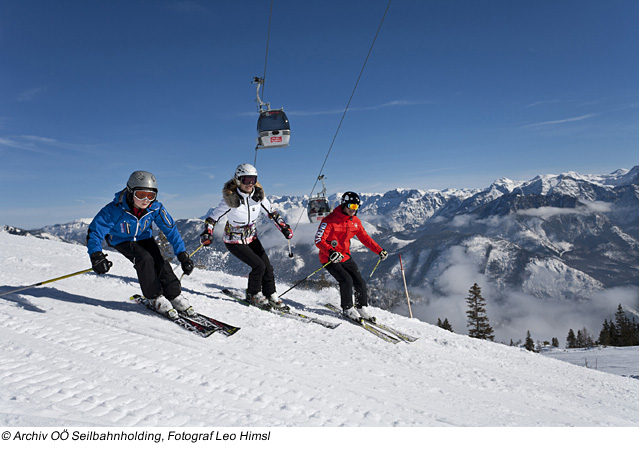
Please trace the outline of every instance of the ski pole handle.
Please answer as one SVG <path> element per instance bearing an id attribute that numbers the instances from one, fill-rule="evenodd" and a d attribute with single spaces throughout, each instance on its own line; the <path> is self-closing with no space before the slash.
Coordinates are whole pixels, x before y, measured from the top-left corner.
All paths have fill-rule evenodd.
<path id="1" fill-rule="evenodd" d="M 44 281 L 20 288 L 11 291 L 5 292 L 0 294 L 0 296 L 3 296 L 14 293 L 29 289 L 35 287 L 41 286 L 41 285 L 61 280 L 67 278 L 86 273 L 93 271 L 93 267 L 85 270 L 66 275 L 52 279 Z"/>

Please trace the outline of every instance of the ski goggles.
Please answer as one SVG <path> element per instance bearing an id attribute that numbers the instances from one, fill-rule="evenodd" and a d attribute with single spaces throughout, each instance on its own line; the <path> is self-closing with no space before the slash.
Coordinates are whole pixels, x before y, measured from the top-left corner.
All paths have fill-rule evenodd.
<path id="1" fill-rule="evenodd" d="M 240 183 L 246 185 L 254 184 L 254 186 L 257 182 L 257 176 L 252 176 L 246 175 L 248 176 L 241 176 L 239 179 Z"/>
<path id="2" fill-rule="evenodd" d="M 357 211 L 360 205 L 356 203 L 347 203 L 346 206 L 347 208 L 352 210 Z"/>
<path id="3" fill-rule="evenodd" d="M 137 190 L 133 192 L 133 194 L 137 200 L 147 200 L 151 201 L 155 200 L 156 196 L 156 193 L 152 191 L 147 191 Z"/>

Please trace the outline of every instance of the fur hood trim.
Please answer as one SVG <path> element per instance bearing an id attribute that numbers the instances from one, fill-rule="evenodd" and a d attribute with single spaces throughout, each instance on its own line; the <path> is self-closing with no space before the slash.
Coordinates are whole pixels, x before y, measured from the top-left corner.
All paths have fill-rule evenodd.
<path id="1" fill-rule="evenodd" d="M 222 192 L 224 201 L 229 207 L 234 208 L 238 208 L 242 202 L 242 198 L 238 192 L 239 187 L 235 179 L 232 178 L 227 182 L 224 185 Z M 256 183 L 251 197 L 255 202 L 261 202 L 265 197 L 264 191 L 260 183 Z"/>

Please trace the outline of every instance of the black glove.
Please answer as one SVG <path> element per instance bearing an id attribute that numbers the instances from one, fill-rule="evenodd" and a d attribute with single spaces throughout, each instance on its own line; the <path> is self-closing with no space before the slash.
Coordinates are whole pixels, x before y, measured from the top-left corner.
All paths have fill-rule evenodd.
<path id="1" fill-rule="evenodd" d="M 200 235 L 200 241 L 202 245 L 207 246 L 211 244 L 213 240 L 213 236 L 214 228 L 215 224 L 212 219 L 208 218 L 205 221 L 205 227 L 204 231 Z"/>
<path id="2" fill-rule="evenodd" d="M 388 256 L 388 252 L 383 249 L 379 254 L 380 259 L 381 261 L 385 260 Z"/>
<path id="3" fill-rule="evenodd" d="M 99 274 L 104 274 L 108 272 L 111 268 L 112 264 L 101 251 L 91 253 L 90 257 L 93 271 Z"/>
<path id="4" fill-rule="evenodd" d="M 190 275 L 192 272 L 194 268 L 194 264 L 192 260 L 190 259 L 189 255 L 185 250 L 178 255 L 178 260 L 180 261 L 182 269 L 185 275 Z"/>
<path id="5" fill-rule="evenodd" d="M 334 250 L 331 250 L 329 254 L 329 258 L 330 262 L 335 263 L 339 263 L 344 257 L 345 256 L 341 253 Z"/>

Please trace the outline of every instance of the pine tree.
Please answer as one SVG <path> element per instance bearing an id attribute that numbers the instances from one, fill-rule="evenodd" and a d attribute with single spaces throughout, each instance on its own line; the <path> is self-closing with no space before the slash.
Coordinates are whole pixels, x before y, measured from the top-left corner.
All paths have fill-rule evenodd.
<path id="1" fill-rule="evenodd" d="M 591 335 L 586 328 L 587 327 L 583 327 L 582 331 L 582 335 L 583 343 L 582 348 L 590 348 L 594 346 L 594 342 L 592 337 Z"/>
<path id="2" fill-rule="evenodd" d="M 611 331 L 608 320 L 605 319 L 604 323 L 599 335 L 598 340 L 599 345 L 606 346 L 612 345 L 611 344 L 612 340 Z"/>
<path id="3" fill-rule="evenodd" d="M 529 330 L 528 329 L 525 341 L 524 348 L 529 351 L 534 351 L 535 347 L 535 344 L 532 338 Z"/>
<path id="4" fill-rule="evenodd" d="M 631 331 L 629 337 L 629 339 L 627 345 L 632 346 L 638 346 L 639 344 L 639 325 L 635 320 L 635 318 L 633 318 L 631 324 Z"/>
<path id="5" fill-rule="evenodd" d="M 616 332 L 613 341 L 613 345 L 620 346 L 638 346 L 638 325 L 633 317 L 633 321 L 629 319 L 624 311 L 621 304 L 619 304 L 615 316 L 615 322 Z"/>
<path id="6" fill-rule="evenodd" d="M 576 337 L 574 331 L 571 329 L 570 329 L 566 339 L 567 344 L 566 345 L 567 348 L 576 348 Z"/>
<path id="7" fill-rule="evenodd" d="M 442 328 L 449 331 L 453 332 L 452 326 L 451 326 L 446 317 L 443 322 L 440 318 L 438 318 L 437 323 L 438 327 Z"/>
<path id="8" fill-rule="evenodd" d="M 575 346 L 577 348 L 582 348 L 586 347 L 585 343 L 585 339 L 583 334 L 581 330 L 578 330 L 576 337 Z"/>
<path id="9" fill-rule="evenodd" d="M 551 343 L 551 344 L 554 348 L 558 348 L 559 346 L 559 342 L 558 338 L 554 337 L 553 336 Z"/>
<path id="10" fill-rule="evenodd" d="M 475 282 L 474 285 L 470 288 L 468 297 L 466 298 L 468 307 L 469 308 L 466 313 L 468 318 L 467 323 L 469 330 L 469 336 L 480 339 L 490 340 L 494 340 L 493 330 L 489 323 L 485 307 L 486 301 L 481 294 L 481 289 Z"/>
<path id="11" fill-rule="evenodd" d="M 616 336 L 614 341 L 614 345 L 619 346 L 624 346 L 625 336 L 628 332 L 628 320 L 620 303 L 617 310 L 615 314 L 615 322 L 617 331 Z"/>

